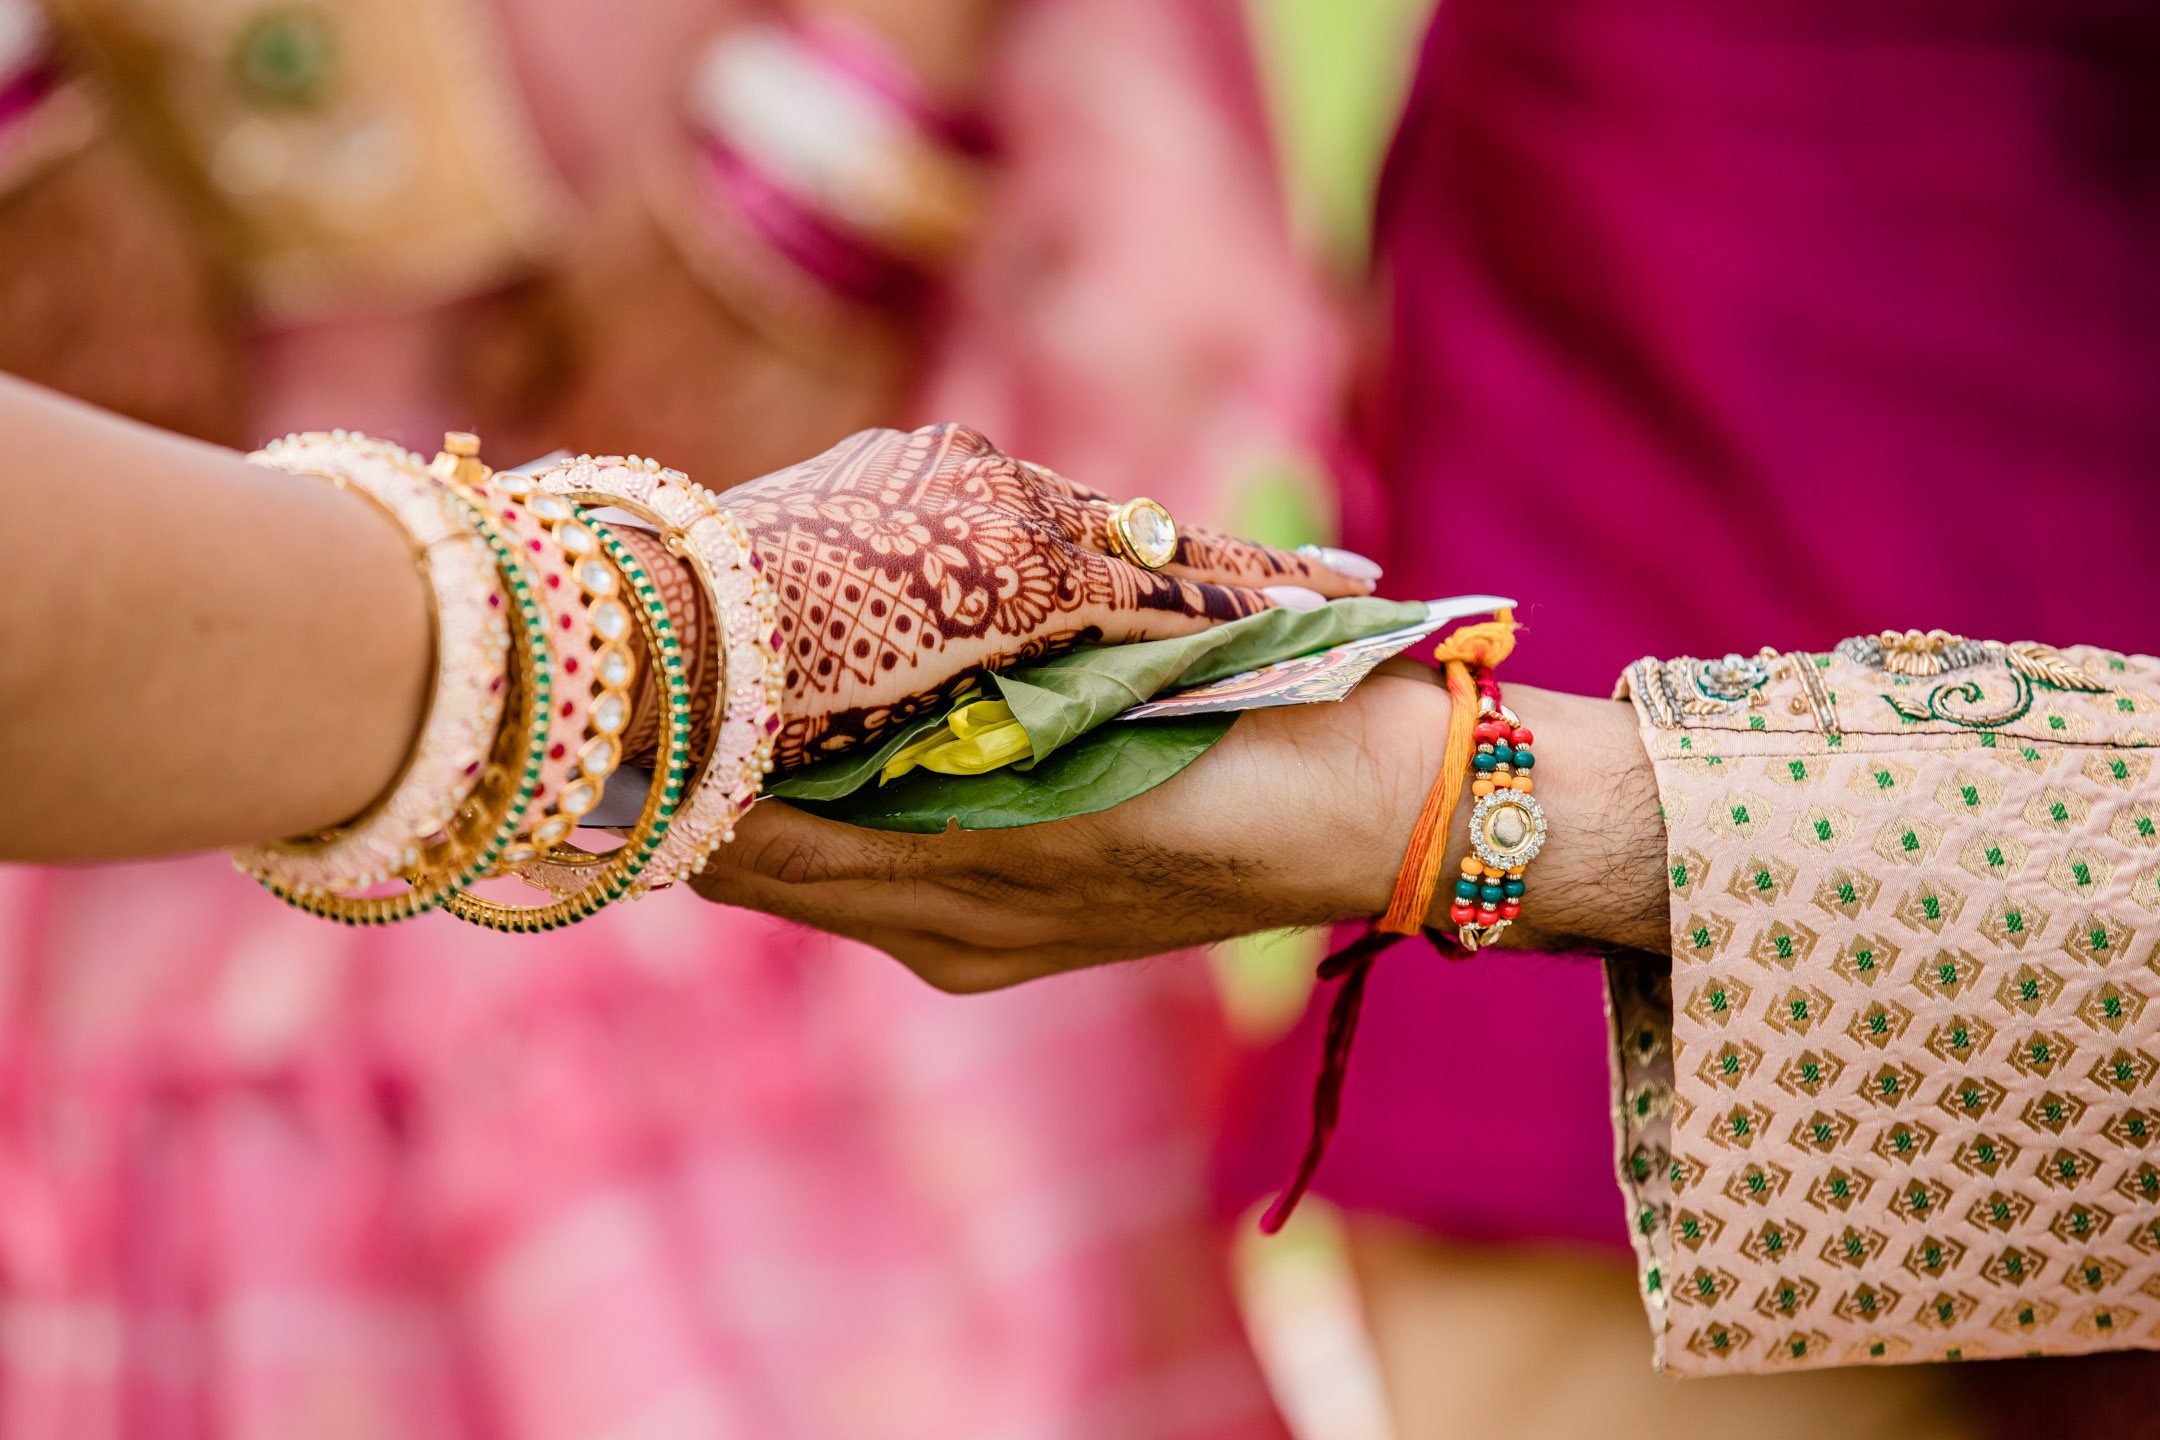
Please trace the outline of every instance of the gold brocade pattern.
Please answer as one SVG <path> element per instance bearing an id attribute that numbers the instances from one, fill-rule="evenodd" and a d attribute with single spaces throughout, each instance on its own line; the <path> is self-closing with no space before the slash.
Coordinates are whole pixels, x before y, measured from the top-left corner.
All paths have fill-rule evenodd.
<path id="1" fill-rule="evenodd" d="M 231 245 L 260 315 L 277 324 L 360 310 L 420 307 L 483 289 L 560 250 L 573 216 L 572 202 L 532 135 L 494 18 L 483 0 L 61 0 L 60 9 L 90 44 L 123 111 L 137 115 L 230 225 Z"/>
<path id="2" fill-rule="evenodd" d="M 1846 642 L 1834 653 L 1637 662 L 1623 678 L 1656 769 L 1668 828 L 1673 954 L 1670 975 L 1614 966 L 1610 976 L 1620 1162 L 1661 1366 L 1682 1375 L 2160 1347 L 2160 975 L 2160 791 L 2149 730 L 2160 707 L 2160 661 L 2096 650 L 2009 646 L 1910 632 Z"/>

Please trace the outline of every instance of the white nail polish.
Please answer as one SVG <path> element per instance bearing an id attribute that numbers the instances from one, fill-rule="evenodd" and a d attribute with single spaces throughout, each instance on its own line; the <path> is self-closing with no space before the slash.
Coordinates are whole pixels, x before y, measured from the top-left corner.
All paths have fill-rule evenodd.
<path id="1" fill-rule="evenodd" d="M 1306 587 L 1290 585 L 1264 587 L 1261 592 L 1275 607 L 1301 612 L 1317 610 L 1327 603 L 1323 595 Z"/>
<path id="2" fill-rule="evenodd" d="M 1308 544 L 1297 547 L 1297 553 L 1351 578 L 1372 581 L 1383 578 L 1383 568 L 1365 556 L 1339 548 Z"/>

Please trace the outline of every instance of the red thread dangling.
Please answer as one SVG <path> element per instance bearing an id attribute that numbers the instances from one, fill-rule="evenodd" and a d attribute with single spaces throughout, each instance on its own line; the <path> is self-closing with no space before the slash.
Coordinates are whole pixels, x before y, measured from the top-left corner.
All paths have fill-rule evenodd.
<path id="1" fill-rule="evenodd" d="M 1302 1156 L 1289 1184 L 1264 1213 L 1259 1226 L 1265 1235 L 1278 1233 L 1312 1184 L 1340 1118 L 1341 1098 L 1349 1056 L 1360 1019 L 1366 983 L 1379 955 L 1407 936 L 1370 927 L 1364 934 L 1321 962 L 1316 975 L 1323 981 L 1339 979 L 1343 982 L 1330 1007 L 1325 1033 L 1321 1066 L 1315 1080 L 1311 1129 Z M 1427 930 L 1427 936 L 1443 956 L 1454 960 L 1469 957 L 1443 932 Z"/>

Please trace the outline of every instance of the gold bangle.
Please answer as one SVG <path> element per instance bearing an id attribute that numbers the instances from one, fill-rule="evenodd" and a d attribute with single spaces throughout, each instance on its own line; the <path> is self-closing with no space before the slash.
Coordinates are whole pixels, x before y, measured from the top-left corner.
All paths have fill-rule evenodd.
<path id="1" fill-rule="evenodd" d="M 503 749 L 505 729 L 535 751 L 545 734 L 503 724 L 513 681 L 543 719 L 555 684 L 545 609 L 517 550 L 489 517 L 443 485 L 403 448 L 344 431 L 289 436 L 249 458 L 256 463 L 297 475 L 326 478 L 370 497 L 396 520 L 426 570 L 434 617 L 433 678 L 420 732 L 394 788 L 351 821 L 322 834 L 236 851 L 239 867 L 294 904 L 311 897 L 320 903 L 302 907 L 361 923 L 385 923 L 425 911 L 499 855 L 492 821 L 498 812 L 524 813 L 531 785 L 503 784 L 478 799 L 482 781 L 495 769 L 519 774 L 519 751 Z M 355 898 L 354 893 L 394 879 L 404 879 L 413 888 L 404 895 Z M 515 642 L 504 599 L 523 633 Z"/>
<path id="2" fill-rule="evenodd" d="M 553 656 L 548 644 L 545 614 L 520 558 L 498 528 L 461 498 L 452 499 L 493 552 L 520 622 L 522 644 L 511 645 L 506 712 L 520 723 L 499 726 L 477 783 L 459 806 L 439 840 L 423 846 L 403 875 L 410 888 L 388 896 L 356 896 L 314 887 L 301 888 L 273 870 L 248 870 L 261 885 L 289 905 L 320 917 L 354 925 L 386 924 L 408 919 L 454 901 L 463 887 L 486 873 L 515 836 L 533 797 L 541 769 L 553 692 Z"/>
<path id="3" fill-rule="evenodd" d="M 445 908 L 462 920 L 505 933 L 540 933 L 580 922 L 633 892 L 682 801 L 689 762 L 689 704 L 681 654 L 672 625 L 654 583 L 628 549 L 583 509 L 571 506 L 575 518 L 596 540 L 638 602 L 633 611 L 665 690 L 665 721 L 660 761 L 637 823 L 621 845 L 590 871 L 581 889 L 542 906 L 512 906 L 460 892 L 445 899 Z"/>
<path id="4" fill-rule="evenodd" d="M 618 597 L 624 588 L 614 569 L 595 554 L 598 539 L 576 521 L 569 506 L 549 495 L 511 494 L 478 457 L 479 438 L 467 432 L 449 432 L 430 472 L 479 509 L 502 519 L 534 553 L 528 562 L 554 595 L 551 640 L 557 648 L 560 684 L 550 719 L 547 755 L 536 800 L 517 836 L 489 872 L 500 875 L 539 858 L 570 835 L 584 815 L 600 802 L 606 781 L 619 763 L 638 663 L 628 643 L 632 617 Z"/>
<path id="5" fill-rule="evenodd" d="M 567 501 L 620 508 L 660 529 L 670 552 L 685 558 L 707 600 L 710 621 L 716 632 L 718 670 L 709 736 L 701 736 L 686 794 L 664 842 L 631 892 L 631 898 L 693 875 L 717 846 L 732 839 L 737 818 L 753 803 L 771 766 L 783 690 L 777 596 L 747 535 L 712 494 L 680 473 L 639 457 L 580 457 L 518 479 Z M 563 895 L 583 885 L 582 862 L 574 855 L 567 866 L 544 860 L 520 869 L 527 879 Z"/>

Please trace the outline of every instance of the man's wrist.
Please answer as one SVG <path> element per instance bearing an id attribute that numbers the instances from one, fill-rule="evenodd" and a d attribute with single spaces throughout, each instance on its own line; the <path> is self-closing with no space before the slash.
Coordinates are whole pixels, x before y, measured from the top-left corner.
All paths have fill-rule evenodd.
<path id="1" fill-rule="evenodd" d="M 1525 874 L 1528 885 L 1521 916 L 1500 936 L 1500 944 L 1517 949 L 1630 948 L 1663 951 L 1670 940 L 1664 877 L 1665 837 L 1654 772 L 1638 736 L 1632 712 L 1622 704 L 1524 686 L 1507 686 L 1506 700 L 1538 738 L 1534 793 L 1547 818 L 1548 840 Z M 1436 774 L 1451 703 L 1443 686 L 1433 684 L 1431 732 L 1402 747 L 1397 761 L 1418 778 L 1397 787 L 1396 810 L 1408 803 L 1410 816 L 1386 827 L 1397 847 L 1391 863 L 1400 867 L 1402 840 Z M 1475 801 L 1466 784 L 1450 818 L 1445 864 L 1425 924 L 1446 929 L 1455 880 L 1470 846 L 1470 814 Z"/>
<path id="2" fill-rule="evenodd" d="M 1522 917 L 1505 938 L 1508 944 L 1542 949 L 1623 948 L 1663 952 L 1669 945 L 1668 893 L 1665 878 L 1666 837 L 1654 770 L 1641 742 L 1632 711 L 1622 703 L 1514 685 L 1508 689 L 1509 703 L 1539 737 L 1536 793 L 1547 816 L 1548 840 L 1529 872 L 1531 886 Z"/>

